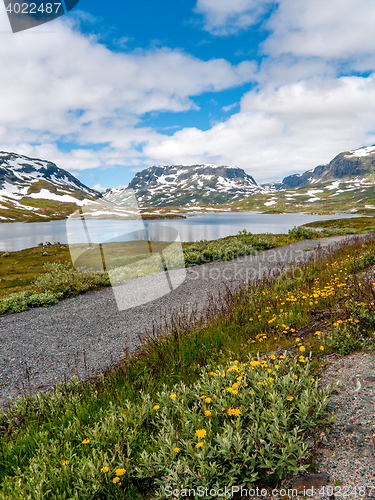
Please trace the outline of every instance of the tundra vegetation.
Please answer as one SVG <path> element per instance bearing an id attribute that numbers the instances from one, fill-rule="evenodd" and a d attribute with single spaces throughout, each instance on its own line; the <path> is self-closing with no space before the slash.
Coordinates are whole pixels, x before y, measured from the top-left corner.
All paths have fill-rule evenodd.
<path id="1" fill-rule="evenodd" d="M 5 252 L 0 257 L 0 314 L 21 312 L 33 307 L 50 306 L 65 298 L 111 285 L 107 272 L 90 272 L 74 269 L 72 265 L 69 249 L 67 245 L 55 244 L 47 247 L 40 246 L 15 252 Z M 186 267 L 213 261 L 229 261 L 236 257 L 245 255 L 295 242 L 304 239 L 314 239 L 334 235 L 356 234 L 368 232 L 375 228 L 375 217 L 361 217 L 350 219 L 336 220 L 313 223 L 314 227 L 301 226 L 291 229 L 288 234 L 253 234 L 244 230 L 233 236 L 210 241 L 204 240 L 191 243 L 181 243 Z M 135 241 L 121 244 L 126 246 L 126 261 L 121 264 L 133 263 L 144 258 L 144 244 Z M 127 272 L 127 279 L 133 279 L 148 273 L 144 266 L 138 269 L 133 266 Z M 153 242 L 156 251 L 161 251 L 169 243 Z M 119 253 L 118 243 L 113 243 L 113 254 Z"/>
<path id="2" fill-rule="evenodd" d="M 370 236 L 337 249 L 333 249 L 300 266 L 298 273 L 286 269 L 276 280 L 266 278 L 234 292 L 229 289 L 199 316 L 184 315 L 174 318 L 167 327 L 145 340 L 139 352 L 91 381 L 77 380 L 56 387 L 53 392 L 25 396 L 17 400 L 0 418 L 0 500 L 79 499 L 105 500 L 166 498 L 166 488 L 192 488 L 202 485 L 218 488 L 232 485 L 265 486 L 277 485 L 285 476 L 314 469 L 314 452 L 322 428 L 328 427 L 332 419 L 326 407 L 331 388 L 321 388 L 319 377 L 326 355 L 333 352 L 345 354 L 361 349 L 375 349 L 375 287 L 369 271 L 375 265 L 375 240 Z"/>

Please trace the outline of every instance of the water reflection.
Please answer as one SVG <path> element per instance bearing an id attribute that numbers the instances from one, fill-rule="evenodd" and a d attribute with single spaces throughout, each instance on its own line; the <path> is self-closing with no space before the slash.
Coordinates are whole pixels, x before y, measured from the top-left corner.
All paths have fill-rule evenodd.
<path id="1" fill-rule="evenodd" d="M 140 224 L 148 230 L 150 240 L 170 241 L 167 227 L 172 227 L 179 231 L 180 241 L 195 241 L 201 239 L 209 240 L 237 234 L 241 230 L 245 229 L 254 233 L 287 233 L 289 229 L 308 222 L 341 218 L 351 218 L 359 215 L 344 214 L 335 216 L 329 215 L 324 216 L 301 214 L 260 214 L 252 212 L 243 212 L 239 213 L 223 213 L 203 214 L 185 219 L 151 220 L 147 221 L 101 220 L 87 220 L 93 244 L 111 240 L 141 229 Z M 67 243 L 66 220 L 35 223 L 0 223 L 0 251 L 13 251 L 36 246 L 41 242 L 45 241 Z M 83 243 L 82 228 L 79 220 L 69 221 L 70 242 Z"/>

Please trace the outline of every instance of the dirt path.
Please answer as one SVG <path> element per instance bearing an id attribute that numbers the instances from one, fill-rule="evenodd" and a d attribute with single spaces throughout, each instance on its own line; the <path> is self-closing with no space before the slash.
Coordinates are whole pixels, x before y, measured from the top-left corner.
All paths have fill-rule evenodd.
<path id="1" fill-rule="evenodd" d="M 39 308 L 17 314 L 0 316 L 0 406 L 5 406 L 26 389 L 34 392 L 51 388 L 56 380 L 65 381 L 75 374 L 83 378 L 97 374 L 120 360 L 123 353 L 134 351 L 140 343 L 140 335 L 151 333 L 153 324 L 163 324 L 184 307 L 192 310 L 195 306 L 201 311 L 207 305 L 210 295 L 215 298 L 228 286 L 237 287 L 246 282 L 261 278 L 266 275 L 275 276 L 280 268 L 293 262 L 300 263 L 335 244 L 343 244 L 349 237 L 333 237 L 319 240 L 307 240 L 259 253 L 255 256 L 240 257 L 230 262 L 215 262 L 187 269 L 187 275 L 183 284 L 167 295 L 144 305 L 123 311 L 118 310 L 112 289 L 108 288 L 65 300 L 50 308 Z"/>

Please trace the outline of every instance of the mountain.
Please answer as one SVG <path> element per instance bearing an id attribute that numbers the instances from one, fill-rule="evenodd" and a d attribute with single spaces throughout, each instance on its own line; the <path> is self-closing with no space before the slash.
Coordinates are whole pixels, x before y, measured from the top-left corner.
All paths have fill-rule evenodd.
<path id="1" fill-rule="evenodd" d="M 281 182 L 266 186 L 271 190 L 271 194 L 257 194 L 244 200 L 232 204 L 230 209 L 245 210 L 257 210 L 267 212 L 314 212 L 327 213 L 337 211 L 347 211 L 373 214 L 375 210 L 375 145 L 374 145 L 340 153 L 327 165 L 320 165 L 303 173 L 295 174 L 285 177 Z"/>
<path id="2" fill-rule="evenodd" d="M 294 174 L 284 178 L 279 188 L 284 189 L 293 188 L 324 181 L 325 180 L 330 180 L 350 178 L 361 176 L 365 178 L 375 173 L 375 145 L 363 147 L 355 150 L 343 152 L 338 155 L 327 165 L 320 165 L 311 170 L 305 172 L 301 174 Z"/>
<path id="3" fill-rule="evenodd" d="M 104 198 L 111 202 L 121 204 L 126 203 L 126 198 L 123 202 L 122 197 L 127 194 L 127 189 L 133 189 L 137 196 L 140 207 L 153 207 L 215 205 L 231 202 L 236 199 L 246 197 L 262 190 L 257 184 L 254 179 L 243 170 L 237 167 L 219 166 L 207 164 L 181 165 L 153 166 L 136 174 L 126 189 L 120 189 L 114 188 L 106 190 L 103 194 Z"/>
<path id="4" fill-rule="evenodd" d="M 38 221 L 54 219 L 62 219 L 76 210 L 76 208 L 101 197 L 100 193 L 84 185 L 75 177 L 68 172 L 58 167 L 52 162 L 35 158 L 31 158 L 14 153 L 0 152 L 0 221 L 10 222 L 19 220 L 30 221 Z"/>

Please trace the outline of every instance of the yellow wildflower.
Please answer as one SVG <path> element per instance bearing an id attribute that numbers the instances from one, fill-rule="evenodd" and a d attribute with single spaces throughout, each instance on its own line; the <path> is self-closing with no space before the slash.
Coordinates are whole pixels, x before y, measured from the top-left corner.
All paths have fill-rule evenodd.
<path id="1" fill-rule="evenodd" d="M 299 349 L 301 352 L 305 352 L 305 350 L 306 350 L 304 346 L 300 346 Z"/>
<path id="2" fill-rule="evenodd" d="M 121 480 L 120 479 L 119 477 L 115 477 L 113 480 L 113 483 L 117 483 Z"/>
<path id="3" fill-rule="evenodd" d="M 205 400 L 206 403 L 211 403 L 212 401 L 213 400 L 209 397 L 205 398 Z"/>
<path id="4" fill-rule="evenodd" d="M 205 416 L 211 416 L 211 411 L 209 410 L 205 410 L 204 413 Z"/>
<path id="5" fill-rule="evenodd" d="M 294 399 L 293 396 L 289 396 L 286 398 L 288 401 L 292 401 Z"/>
<path id="6" fill-rule="evenodd" d="M 172 394 L 169 396 L 171 399 L 174 399 L 178 396 L 176 394 Z"/>
<path id="7" fill-rule="evenodd" d="M 199 429 L 195 431 L 195 435 L 199 438 L 201 439 L 205 437 L 207 432 L 206 431 L 205 429 Z"/>
<path id="8" fill-rule="evenodd" d="M 203 442 L 198 442 L 195 447 L 198 448 L 202 447 L 203 446 Z"/>
<path id="9" fill-rule="evenodd" d="M 155 410 L 158 410 L 160 407 L 160 405 L 156 405 L 152 408 Z"/>
<path id="10" fill-rule="evenodd" d="M 82 444 L 87 444 L 91 441 L 88 439 L 84 439 L 82 442 Z"/>
<path id="11" fill-rule="evenodd" d="M 173 451 L 176 453 L 179 453 L 180 452 L 180 448 L 179 447 L 175 447 Z"/>
<path id="12" fill-rule="evenodd" d="M 126 471 L 126 469 L 122 468 L 117 468 L 115 472 L 117 476 L 119 476 L 123 475 Z"/>
<path id="13" fill-rule="evenodd" d="M 100 470 L 102 473 L 105 473 L 109 471 L 109 467 L 107 466 L 102 467 Z"/>

